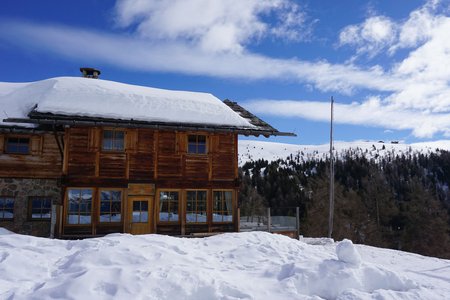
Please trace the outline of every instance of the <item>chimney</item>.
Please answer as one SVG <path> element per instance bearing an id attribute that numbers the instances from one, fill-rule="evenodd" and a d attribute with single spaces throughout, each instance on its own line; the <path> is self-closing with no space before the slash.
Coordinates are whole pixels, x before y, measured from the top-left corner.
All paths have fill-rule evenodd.
<path id="1" fill-rule="evenodd" d="M 79 69 L 82 73 L 82 76 L 85 78 L 91 78 L 98 79 L 99 75 L 101 74 L 100 70 L 95 69 L 93 68 L 83 67 Z"/>

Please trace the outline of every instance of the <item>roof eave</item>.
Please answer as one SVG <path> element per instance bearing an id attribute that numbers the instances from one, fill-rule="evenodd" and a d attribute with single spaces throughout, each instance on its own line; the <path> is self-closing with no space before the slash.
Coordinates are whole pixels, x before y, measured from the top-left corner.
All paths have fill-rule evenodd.
<path id="1" fill-rule="evenodd" d="M 198 131 L 217 132 L 230 132 L 242 135 L 248 136 L 252 135 L 257 136 L 261 135 L 266 137 L 273 136 L 296 136 L 295 134 L 287 132 L 282 132 L 275 130 L 267 130 L 255 128 L 224 126 L 205 124 L 193 124 L 171 123 L 161 123 L 141 121 L 131 120 L 122 120 L 82 117 L 78 117 L 58 115 L 50 115 L 38 113 L 30 113 L 30 118 L 9 118 L 2 120 L 5 122 L 31 124 L 59 126 L 97 126 L 116 127 L 139 128 L 148 128 L 162 130 Z"/>

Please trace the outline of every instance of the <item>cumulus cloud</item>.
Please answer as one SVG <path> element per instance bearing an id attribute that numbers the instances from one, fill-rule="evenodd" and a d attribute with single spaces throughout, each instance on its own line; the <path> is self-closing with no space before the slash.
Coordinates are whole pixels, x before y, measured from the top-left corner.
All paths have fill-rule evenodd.
<path id="1" fill-rule="evenodd" d="M 346 27 L 340 32 L 339 39 L 340 45 L 347 45 L 356 46 L 358 55 L 367 54 L 371 57 L 373 57 L 385 48 L 393 43 L 397 35 L 397 26 L 393 21 L 386 17 L 382 16 L 375 16 L 367 19 L 361 24 L 355 25 L 350 25 Z"/>
<path id="2" fill-rule="evenodd" d="M 115 7 L 116 21 L 119 26 L 126 28 L 136 26 L 136 31 L 141 37 L 152 40 L 165 41 L 176 41 L 187 42 L 192 46 L 199 47 L 206 52 L 215 52 L 226 51 L 237 53 L 242 52 L 248 43 L 268 35 L 289 40 L 297 40 L 307 36 L 308 32 L 305 20 L 305 15 L 294 1 L 286 0 L 224 0 L 220 1 L 200 0 L 126 0 L 118 1 Z M 267 22 L 264 18 L 271 18 L 271 23 Z"/>

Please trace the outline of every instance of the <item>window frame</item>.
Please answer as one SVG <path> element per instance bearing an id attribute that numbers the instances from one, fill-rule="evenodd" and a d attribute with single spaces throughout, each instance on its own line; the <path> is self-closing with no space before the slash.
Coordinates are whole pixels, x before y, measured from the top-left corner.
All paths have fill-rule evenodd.
<path id="1" fill-rule="evenodd" d="M 186 136 L 186 153 L 189 155 L 199 155 L 203 156 L 208 154 L 208 135 L 204 134 L 194 133 L 187 133 Z M 199 147 L 199 137 L 203 137 L 205 138 L 204 149 L 205 149 L 204 152 L 200 152 L 198 151 Z M 190 152 L 190 145 L 193 143 L 190 143 L 190 137 L 195 137 L 195 152 Z"/>
<path id="2" fill-rule="evenodd" d="M 148 224 L 151 216 L 152 211 L 150 210 L 151 208 L 149 201 L 147 198 L 143 198 L 145 199 L 138 199 L 134 200 L 130 203 L 132 203 L 131 211 L 132 213 L 130 222 L 133 224 Z M 134 212 L 138 212 L 134 210 L 134 204 L 138 202 L 140 203 L 139 216 L 139 222 L 135 222 L 133 218 L 134 218 Z M 146 203 L 147 205 L 147 221 L 142 221 L 142 211 L 143 213 L 142 207 L 142 203 Z"/>
<path id="3" fill-rule="evenodd" d="M 49 221 L 51 220 L 52 210 L 53 199 L 49 196 L 29 196 L 28 199 L 28 220 L 33 221 Z M 40 206 L 41 212 L 41 217 L 33 217 L 33 200 L 40 200 L 41 204 L 41 208 Z M 49 200 L 50 204 L 49 211 L 49 215 L 48 219 L 47 217 L 43 218 L 42 216 L 42 212 L 43 206 L 42 207 L 43 200 Z"/>
<path id="4" fill-rule="evenodd" d="M 98 203 L 98 208 L 97 212 L 98 220 L 97 224 L 99 225 L 108 224 L 118 224 L 123 223 L 124 219 L 124 211 L 123 213 L 124 207 L 124 189 L 116 188 L 98 188 L 98 197 L 97 195 Z M 109 222 L 107 221 L 103 221 L 101 220 L 102 196 L 101 197 L 102 191 L 117 192 L 117 191 L 121 193 L 120 208 L 120 221 L 111 221 L 111 217 Z M 112 203 L 116 201 L 112 201 L 112 196 L 109 202 L 110 204 L 110 210 L 109 212 L 111 216 Z"/>
<path id="5" fill-rule="evenodd" d="M 7 135 L 4 139 L 4 152 L 5 154 L 20 155 L 30 155 L 31 153 L 31 137 L 29 136 Z M 18 139 L 18 141 L 23 140 L 28 140 L 27 146 L 28 146 L 27 152 L 16 152 L 10 151 L 8 146 L 10 138 L 11 139 Z"/>
<path id="6" fill-rule="evenodd" d="M 66 187 L 65 197 L 64 222 L 65 225 L 70 226 L 92 226 L 94 222 L 94 204 L 96 200 L 95 197 L 95 188 L 91 187 L 68 187 L 67 189 Z M 69 203 L 70 199 L 69 198 L 69 194 L 70 190 L 90 190 L 91 192 L 91 201 L 90 218 L 90 222 L 88 223 L 70 223 L 69 220 L 70 205 Z M 80 220 L 80 214 L 78 214 L 78 220 Z"/>
<path id="7" fill-rule="evenodd" d="M 185 221 L 187 225 L 196 224 L 207 224 L 209 219 L 209 194 L 207 189 L 186 189 L 184 195 L 185 202 L 184 205 L 184 215 Z M 205 221 L 198 221 L 198 209 L 195 210 L 196 214 L 196 221 L 194 222 L 190 221 L 189 222 L 187 217 L 188 213 L 188 201 L 189 203 L 188 194 L 190 192 L 197 192 L 195 193 L 201 192 L 205 192 L 206 195 L 205 200 L 205 210 L 204 208 L 205 216 Z M 195 203 L 197 209 L 198 204 L 198 196 L 196 196 L 196 199 Z M 190 211 L 193 212 L 195 211 Z"/>
<path id="8" fill-rule="evenodd" d="M 233 223 L 235 219 L 235 214 L 234 210 L 235 204 L 235 195 L 234 190 L 230 189 L 213 189 L 212 192 L 211 196 L 211 200 L 212 210 L 211 208 L 212 213 L 211 220 L 212 218 L 212 223 L 218 224 L 219 223 L 225 223 L 230 224 L 228 223 Z M 214 216 L 215 212 L 219 212 L 219 210 L 215 210 L 215 202 L 214 195 L 215 197 L 215 192 L 222 192 L 220 193 L 230 192 L 231 194 L 231 220 L 229 221 L 224 221 L 224 216 L 227 216 L 222 214 L 222 220 L 220 221 L 216 221 L 214 220 Z M 226 201 L 224 197 L 221 201 L 222 203 Z M 220 210 L 220 212 L 224 212 L 226 210 Z"/>
<path id="9" fill-rule="evenodd" d="M 180 224 L 181 222 L 181 215 L 182 195 L 181 189 L 166 189 L 162 188 L 157 190 L 157 199 L 158 209 L 156 213 L 157 215 L 157 223 L 160 224 Z M 161 193 L 164 193 L 162 192 L 174 193 L 174 192 L 178 193 L 178 207 L 177 212 L 178 218 L 176 221 L 164 220 L 160 220 L 161 208 Z M 170 202 L 169 204 L 169 209 L 170 207 Z M 168 214 L 171 212 L 167 212 Z"/>
<path id="10" fill-rule="evenodd" d="M 111 153 L 123 153 L 125 152 L 126 144 L 125 146 L 126 140 L 126 130 L 122 128 L 104 128 L 102 129 L 101 140 L 101 150 L 102 152 Z M 105 149 L 105 133 L 108 132 L 112 132 L 112 136 L 111 141 L 112 139 L 112 144 L 111 149 Z M 115 148 L 117 138 L 116 137 L 116 133 L 120 131 L 123 135 L 123 144 L 122 142 L 123 147 L 120 149 Z"/>
<path id="11" fill-rule="evenodd" d="M 13 216 L 10 218 L 4 218 L 5 210 L 6 212 L 6 207 L 5 203 L 1 203 L 4 201 L 0 201 L 0 218 L 0 222 L 5 222 L 14 221 L 15 211 L 15 204 L 16 200 L 14 196 L 1 195 L 0 198 L 0 200 L 2 200 L 11 199 L 13 204 L 13 208 L 12 206 L 13 212 Z"/>

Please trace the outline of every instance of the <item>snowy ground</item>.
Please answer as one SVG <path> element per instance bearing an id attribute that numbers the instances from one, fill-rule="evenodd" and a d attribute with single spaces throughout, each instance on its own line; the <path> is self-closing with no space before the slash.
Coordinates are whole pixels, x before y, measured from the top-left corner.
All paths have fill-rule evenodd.
<path id="1" fill-rule="evenodd" d="M 114 234 L 101 238 L 72 241 L 53 240 L 13 234 L 0 228 L 0 299 L 205 299 L 408 299 L 450 299 L 450 261 L 402 252 L 359 245 L 353 246 L 350 241 L 335 243 L 329 240 L 306 239 L 299 241 L 278 235 L 260 232 L 244 233 L 233 233 L 198 239 L 179 238 L 157 235 L 134 236 L 125 234 Z"/>
<path id="2" fill-rule="evenodd" d="M 264 159 L 270 161 L 287 158 L 291 154 L 295 156 L 298 155 L 304 160 L 317 159 L 325 159 L 329 154 L 329 144 L 317 145 L 300 145 L 258 141 L 250 140 L 239 140 L 239 165 L 243 165 L 246 161 L 255 161 L 259 159 Z M 352 150 L 358 155 L 362 155 L 368 158 L 375 158 L 379 156 L 395 155 L 419 153 L 428 154 L 438 149 L 450 151 L 450 140 L 442 140 L 436 141 L 410 144 L 374 141 L 335 142 L 334 147 L 335 151 L 338 156 L 345 150 Z"/>

